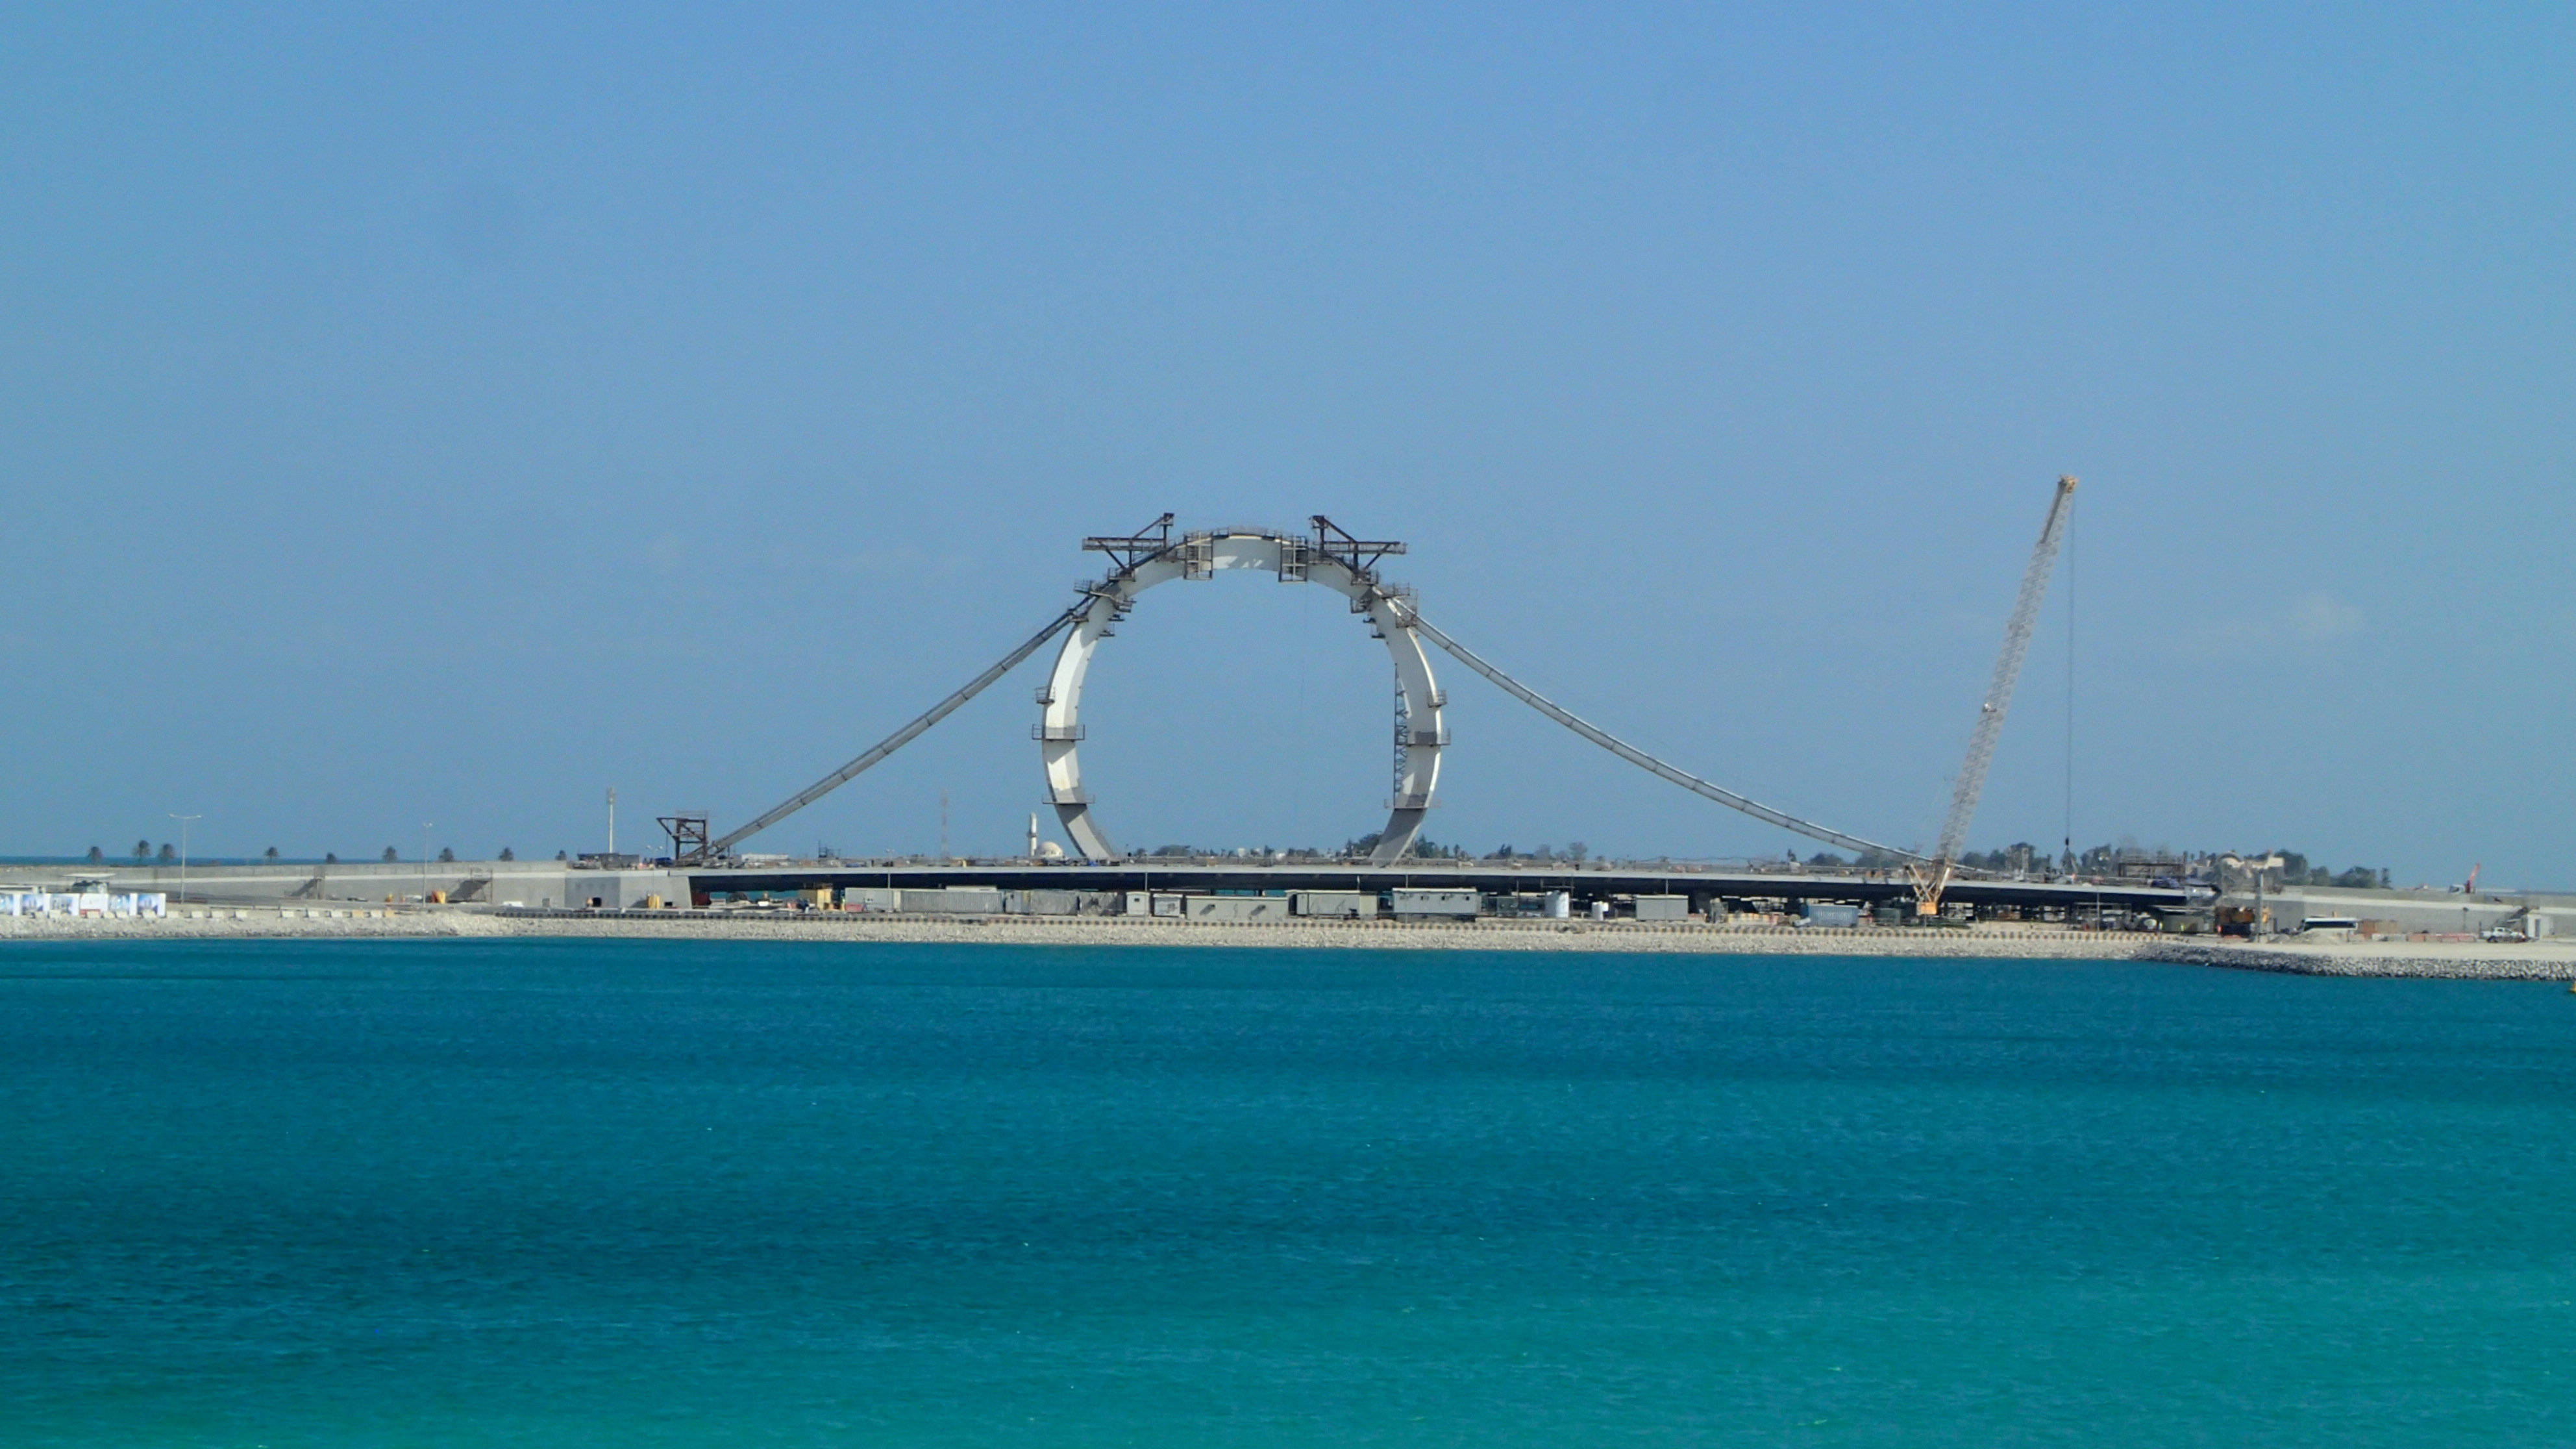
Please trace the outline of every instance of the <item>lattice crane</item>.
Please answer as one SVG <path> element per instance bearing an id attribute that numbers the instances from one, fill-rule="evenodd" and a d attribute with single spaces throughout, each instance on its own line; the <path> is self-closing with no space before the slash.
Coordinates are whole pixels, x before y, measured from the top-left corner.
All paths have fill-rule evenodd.
<path id="1" fill-rule="evenodd" d="M 2027 567 L 1984 700 L 1954 790 L 1932 860 L 1913 869 L 1918 917 L 1939 916 L 1942 896 L 1953 875 L 2029 645 L 2067 522 L 2077 478 L 2061 476 L 2042 530 Z"/>

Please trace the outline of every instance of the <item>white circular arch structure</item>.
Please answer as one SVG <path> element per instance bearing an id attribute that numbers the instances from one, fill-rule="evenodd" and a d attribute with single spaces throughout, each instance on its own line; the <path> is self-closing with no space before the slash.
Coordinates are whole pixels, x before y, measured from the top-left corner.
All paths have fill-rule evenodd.
<path id="1" fill-rule="evenodd" d="M 1370 859 L 1392 862 L 1413 848 L 1434 798 L 1442 748 L 1449 742 L 1442 722 L 1445 705 L 1416 632 L 1408 595 L 1379 581 L 1373 566 L 1377 558 L 1404 551 L 1402 544 L 1354 540 L 1319 515 L 1311 538 L 1252 528 L 1218 529 L 1171 538 L 1168 513 L 1151 530 L 1131 537 L 1087 539 L 1085 547 L 1113 555 L 1120 564 L 1107 578 L 1084 589 L 1089 597 L 1056 656 L 1048 681 L 1036 693 L 1043 712 L 1034 733 L 1042 747 L 1049 799 L 1075 848 L 1089 860 L 1115 859 L 1120 853 L 1094 820 L 1080 773 L 1081 697 L 1088 670 L 1099 645 L 1144 590 L 1172 580 L 1208 581 L 1221 569 L 1271 572 L 1281 583 L 1317 583 L 1342 593 L 1385 642 L 1396 669 L 1396 765 L 1391 813 Z"/>

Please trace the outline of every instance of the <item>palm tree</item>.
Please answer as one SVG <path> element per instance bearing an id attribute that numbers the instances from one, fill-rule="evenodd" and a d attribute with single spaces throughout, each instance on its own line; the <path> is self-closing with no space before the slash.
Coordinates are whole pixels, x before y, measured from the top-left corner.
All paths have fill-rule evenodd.
<path id="1" fill-rule="evenodd" d="M 136 841 L 132 853 L 134 860 L 139 863 L 147 861 L 151 855 L 151 843 L 146 839 Z"/>
<path id="2" fill-rule="evenodd" d="M 382 860 L 387 863 L 393 863 L 399 860 L 398 850 L 393 846 L 388 845 L 383 852 Z"/>
<path id="3" fill-rule="evenodd" d="M 280 858 L 280 853 L 276 847 L 272 845 L 266 849 L 264 857 L 267 862 L 274 863 Z"/>

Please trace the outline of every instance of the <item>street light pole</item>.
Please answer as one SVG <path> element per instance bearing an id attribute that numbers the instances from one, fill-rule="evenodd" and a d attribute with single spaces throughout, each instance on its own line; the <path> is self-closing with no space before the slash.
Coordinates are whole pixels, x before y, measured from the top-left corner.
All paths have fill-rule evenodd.
<path id="1" fill-rule="evenodd" d="M 428 870 L 430 832 L 435 827 L 429 822 L 422 822 L 423 846 L 420 858 L 421 864 L 422 904 L 429 904 Z"/>
<path id="2" fill-rule="evenodd" d="M 181 815 L 168 812 L 169 817 L 179 821 L 182 827 L 182 838 L 180 854 L 180 898 L 183 903 L 187 900 L 186 884 L 187 879 L 189 823 L 198 818 L 202 818 L 201 814 Z"/>

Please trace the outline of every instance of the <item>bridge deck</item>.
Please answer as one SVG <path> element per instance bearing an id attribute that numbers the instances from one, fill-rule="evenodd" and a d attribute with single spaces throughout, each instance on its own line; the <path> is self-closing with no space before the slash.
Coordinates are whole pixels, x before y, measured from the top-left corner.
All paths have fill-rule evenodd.
<path id="1" fill-rule="evenodd" d="M 1223 863 L 1128 861 L 1123 862 L 895 864 L 828 862 L 728 868 L 687 867 L 694 891 L 740 893 L 876 886 L 921 889 L 975 885 L 1017 890 L 1224 892 L 1353 891 L 1448 887 L 1500 894 L 1570 891 L 1578 900 L 1637 894 L 1715 896 L 1749 900 L 1871 903 L 1912 899 L 1912 882 L 1901 874 L 1722 870 L 1623 864 L 1581 869 L 1566 863 L 1517 865 L 1487 861 L 1407 861 L 1381 867 L 1363 862 Z M 2185 908 L 2186 892 L 2139 883 L 1973 880 L 1953 882 L 1946 899 L 1974 905 L 2141 910 Z"/>

